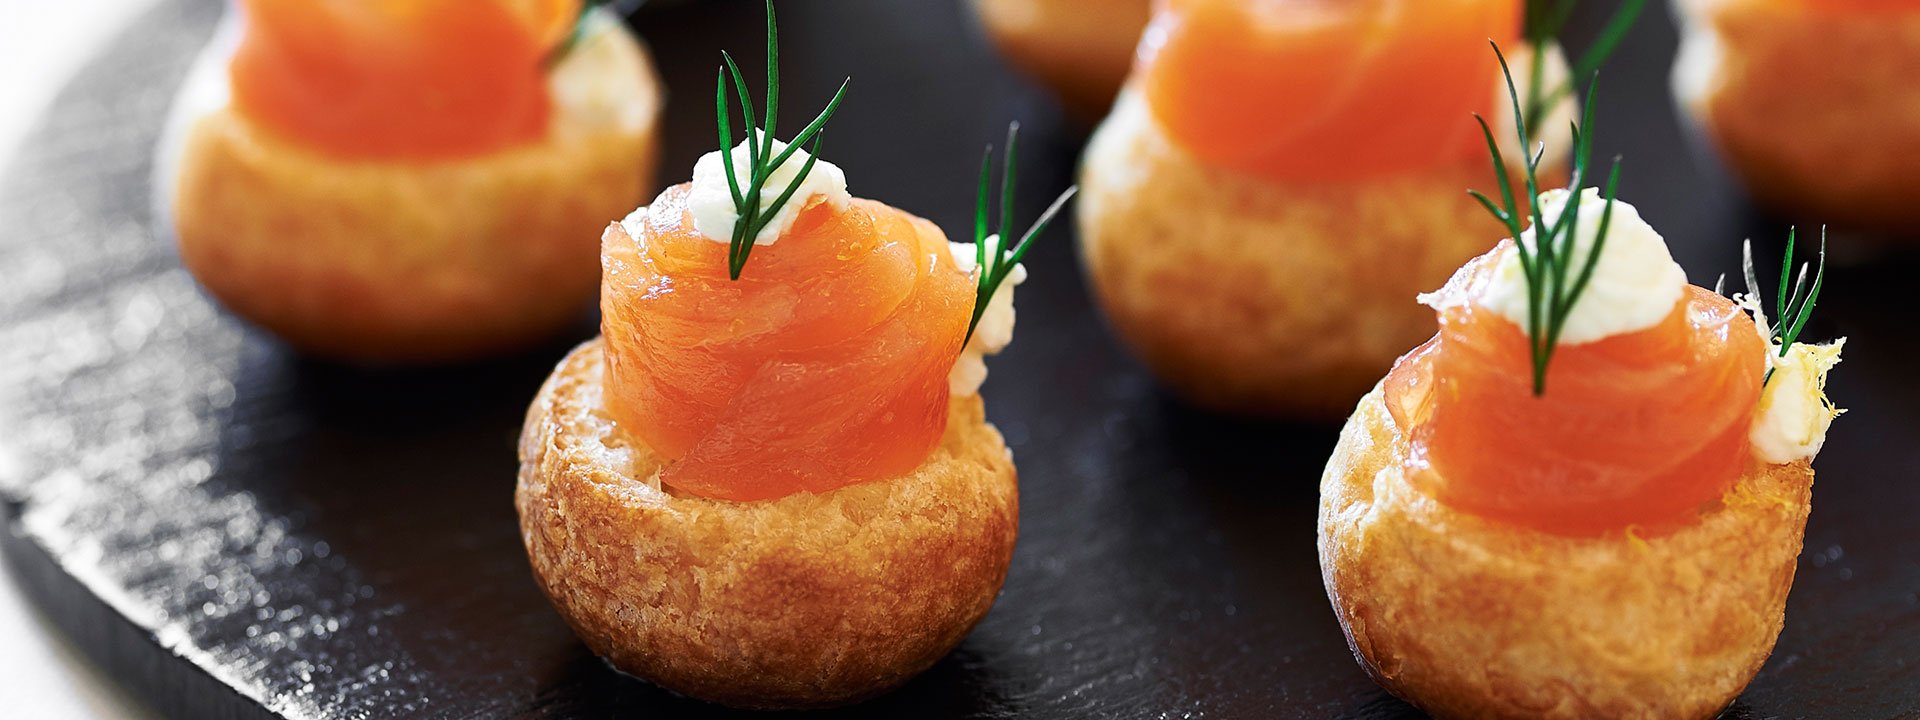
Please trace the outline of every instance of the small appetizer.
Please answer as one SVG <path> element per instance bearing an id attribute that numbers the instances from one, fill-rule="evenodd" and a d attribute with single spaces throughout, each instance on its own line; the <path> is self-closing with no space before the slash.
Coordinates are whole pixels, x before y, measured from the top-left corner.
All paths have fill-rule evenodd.
<path id="1" fill-rule="evenodd" d="M 840 102 L 840 95 L 789 144 L 774 140 L 778 79 L 771 62 L 766 93 L 766 119 L 744 141 L 699 159 L 691 180 L 664 192 L 603 234 L 603 337 L 581 346 L 560 364 L 531 405 L 521 440 L 516 506 L 538 584 L 589 647 L 624 671 L 690 697 L 746 708 L 802 708 L 844 704 L 887 690 L 920 673 L 954 647 L 987 611 L 1001 588 L 1012 555 L 1019 518 L 1015 466 L 998 430 L 983 420 L 983 359 L 1012 340 L 1014 286 L 1024 278 L 1020 260 L 1059 202 L 1011 249 L 987 232 L 987 188 L 984 166 L 974 245 L 952 243 L 930 222 L 872 200 L 850 197 L 842 170 L 818 158 L 821 128 Z M 736 97 L 749 119 L 753 105 L 729 56 L 716 99 L 722 149 L 734 143 L 730 102 Z M 1011 205 L 1011 136 L 1001 226 Z M 775 57 L 771 1 L 766 6 L 770 58 Z"/>
<path id="2" fill-rule="evenodd" d="M 1083 164 L 1078 211 L 1082 258 L 1093 289 L 1116 331 L 1167 384 L 1200 405 L 1227 411 L 1326 419 L 1342 418 L 1398 353 L 1433 332 L 1433 321 L 1403 300 L 1440 283 L 1460 263 L 1489 247 L 1486 221 L 1458 198 L 1476 174 L 1484 140 L 1474 115 L 1486 114 L 1496 126 L 1513 126 L 1494 60 L 1485 53 L 1487 38 L 1509 39 L 1521 29 L 1518 0 L 1447 0 L 1443 2 L 1272 3 L 1249 0 L 1176 0 L 1161 7 L 1144 37 L 1132 82 L 1093 138 Z M 1526 36 L 1545 51 L 1519 53 L 1528 119 L 1562 133 L 1574 118 L 1568 68 L 1552 41 L 1556 23 L 1535 18 Z M 1581 59 L 1581 67 L 1594 66 L 1619 39 L 1615 31 Z M 1564 177 L 1564 153 L 1546 158 L 1543 173 Z M 1620 11 L 1629 21 L 1641 3 L 1629 2 Z"/>
<path id="3" fill-rule="evenodd" d="M 1151 13 L 1150 0 L 975 0 L 971 4 L 988 35 L 1013 63 L 1041 81 L 1059 95 L 1070 113 L 1090 124 L 1108 111 L 1134 60 L 1134 50 Z"/>
<path id="4" fill-rule="evenodd" d="M 1383 687 L 1440 718 L 1710 718 L 1730 703 L 1760 669 L 1778 637 L 1808 514 L 1815 456 L 1837 411 L 1822 393 L 1827 370 L 1839 361 L 1840 343 L 1815 347 L 1797 342 L 1820 291 L 1823 271 L 1808 286 L 1805 266 L 1789 294 L 1786 265 L 1772 326 L 1762 308 L 1748 252 L 1748 293 L 1730 299 L 1689 283 L 1659 234 L 1627 203 L 1616 200 L 1617 164 L 1602 192 L 1581 188 L 1589 150 L 1586 133 L 1578 131 L 1569 188 L 1541 193 L 1530 211 L 1509 195 L 1484 201 L 1514 237 L 1465 265 L 1443 288 L 1420 299 L 1439 314 L 1439 334 L 1400 359 L 1351 416 L 1322 479 L 1318 548 L 1328 594 L 1358 660 Z"/>
<path id="5" fill-rule="evenodd" d="M 1758 201 L 1785 214 L 1874 231 L 1920 232 L 1920 189 L 1911 180 L 1920 170 L 1920 85 L 1913 80 L 1920 62 L 1920 4 L 1910 0 L 1677 0 L 1675 6 L 1684 30 L 1672 82 L 1680 103 Z"/>
<path id="6" fill-rule="evenodd" d="M 164 149 L 163 173 L 183 262 L 211 294 L 236 313 L 315 355 L 364 362 L 428 362 L 463 358 L 537 342 L 583 315 L 596 289 L 596 220 L 631 208 L 651 188 L 661 94 L 646 52 L 614 14 L 569 0 L 240 0 L 236 44 L 216 40 L 190 79 L 175 114 L 180 145 Z"/>

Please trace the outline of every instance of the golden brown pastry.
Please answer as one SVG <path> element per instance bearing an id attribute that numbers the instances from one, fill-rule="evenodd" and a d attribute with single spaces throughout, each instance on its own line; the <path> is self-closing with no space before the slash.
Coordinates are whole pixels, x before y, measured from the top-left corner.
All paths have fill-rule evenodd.
<path id="1" fill-rule="evenodd" d="M 709 499 L 661 485 L 656 476 L 667 461 L 626 432 L 605 412 L 603 350 L 597 340 L 574 351 L 558 368 L 531 406 L 520 444 L 522 466 L 515 501 L 537 581 L 587 645 L 622 669 L 689 696 L 746 708 L 793 708 L 847 704 L 897 686 L 943 657 L 990 609 L 1006 574 L 1018 527 L 1016 470 L 997 430 L 984 422 L 978 394 L 952 398 L 940 443 L 919 467 L 898 478 L 751 503 Z"/>
<path id="2" fill-rule="evenodd" d="M 984 358 L 1010 343 L 1025 242 L 1009 245 L 980 227 L 972 244 L 953 243 L 931 222 L 875 201 L 852 197 L 841 169 L 805 151 L 839 103 L 839 95 L 789 146 L 720 107 L 720 128 L 744 127 L 746 139 L 700 158 L 689 182 L 671 187 L 603 233 L 602 338 L 577 349 L 554 373 L 533 403 L 522 435 L 517 503 L 525 543 L 539 583 L 588 646 L 625 672 L 695 698 L 738 707 L 774 709 L 834 706 L 883 693 L 923 671 L 953 649 L 990 608 L 1005 578 L 1018 532 L 1018 492 L 1013 457 L 983 413 Z M 767 98 L 777 97 L 778 71 L 769 65 Z M 721 97 L 747 92 L 723 75 Z"/>
<path id="3" fill-rule="evenodd" d="M 1176 146 L 1152 123 L 1140 95 L 1125 92 L 1086 151 L 1078 210 L 1081 259 L 1098 301 L 1115 330 L 1164 383 L 1200 406 L 1233 412 L 1317 418 L 1340 418 L 1398 354 L 1433 332 L 1432 315 L 1407 301 L 1489 246 L 1485 235 L 1499 227 L 1465 197 L 1464 188 L 1485 183 L 1486 166 L 1466 163 L 1355 185 L 1282 184 L 1202 164 Z"/>
<path id="4" fill-rule="evenodd" d="M 1321 483 L 1320 544 L 1324 582 L 1356 656 L 1377 683 L 1440 718 L 1710 718 L 1741 692 L 1767 658 L 1781 629 L 1809 507 L 1813 475 L 1806 461 L 1780 465 L 1751 462 L 1724 499 L 1692 525 L 1669 535 L 1642 539 L 1620 534 L 1595 539 L 1554 536 L 1487 520 L 1440 503 L 1410 483 L 1405 470 L 1409 443 L 1375 391 L 1362 400 L 1339 441 Z"/>
<path id="5" fill-rule="evenodd" d="M 1711 718 L 1738 696 L 1768 657 L 1780 632 L 1810 506 L 1814 458 L 1837 411 L 1822 393 L 1827 371 L 1839 360 L 1840 344 L 1813 346 L 1797 342 L 1824 278 L 1764 309 L 1748 257 L 1748 291 L 1730 298 L 1689 284 L 1660 235 L 1629 205 L 1594 189 L 1549 190 L 1536 198 L 1541 220 L 1462 267 L 1444 287 L 1419 299 L 1438 313 L 1440 332 L 1399 359 L 1351 417 L 1322 477 L 1318 551 L 1328 595 L 1358 661 L 1383 687 L 1439 718 Z"/>
<path id="6" fill-rule="evenodd" d="M 1265 23 L 1265 13 L 1300 12 L 1241 0 L 1192 0 L 1160 10 L 1132 82 L 1096 132 L 1083 159 L 1078 220 L 1083 264 L 1096 298 L 1116 332 L 1167 385 L 1196 404 L 1215 410 L 1331 421 L 1343 417 L 1400 352 L 1433 332 L 1433 318 L 1406 300 L 1441 283 L 1462 262 L 1487 249 L 1500 226 L 1465 196 L 1469 187 L 1490 188 L 1491 167 L 1474 113 L 1483 113 L 1496 130 L 1514 123 L 1499 69 L 1485 39 L 1516 33 L 1518 6 L 1478 0 L 1395 14 L 1371 5 L 1343 6 L 1322 36 L 1300 29 L 1310 24 Z M 1569 98 L 1549 106 L 1545 177 L 1564 176 L 1572 102 Z M 1565 80 L 1565 61 L 1554 50 L 1543 61 L 1545 82 Z M 1512 63 L 1525 88 L 1533 53 L 1520 51 Z M 1519 146 L 1508 141 L 1509 168 L 1518 170 Z"/>
<path id="7" fill-rule="evenodd" d="M 1920 168 L 1920 85 L 1912 81 L 1920 63 L 1920 5 L 1898 0 L 1682 0 L 1675 5 L 1684 27 L 1684 42 L 1674 70 L 1674 88 L 1681 104 L 1758 201 L 1799 220 L 1903 233 L 1920 230 L 1920 192 L 1911 180 Z"/>
<path id="8" fill-rule="evenodd" d="M 1071 113 L 1089 123 L 1098 118 L 1109 108 L 1133 61 L 1134 49 L 1149 16 L 1151 0 L 972 0 L 972 6 L 989 35 L 1011 61 L 1058 93 Z"/>
<path id="9" fill-rule="evenodd" d="M 455 359 L 522 346 L 549 337 L 580 314 L 597 287 L 597 232 L 606 219 L 630 209 L 651 185 L 658 142 L 659 87 L 644 48 L 611 14 L 587 19 L 581 39 L 542 75 L 539 102 L 551 104 L 542 126 L 504 140 L 481 138 L 442 148 L 422 138 L 319 134 L 344 130 L 283 130 L 266 110 L 249 111 L 229 100 L 228 65 L 222 52 L 202 62 L 187 93 L 171 206 L 185 266 L 228 308 L 309 353 L 356 361 L 419 362 Z M 257 0 L 248 6 L 255 12 L 291 13 L 285 0 Z M 465 5 L 447 12 L 475 15 L 480 10 Z M 244 35 L 239 58 L 258 39 Z M 354 116 L 339 123 L 376 121 Z"/>

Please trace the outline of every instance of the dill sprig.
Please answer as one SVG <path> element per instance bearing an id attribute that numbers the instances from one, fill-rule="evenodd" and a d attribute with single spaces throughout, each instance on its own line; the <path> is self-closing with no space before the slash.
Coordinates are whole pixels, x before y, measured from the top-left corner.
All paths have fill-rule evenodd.
<path id="1" fill-rule="evenodd" d="M 728 266 L 730 278 L 739 279 L 758 234 L 793 196 L 806 179 L 818 158 L 823 128 L 843 99 L 849 81 L 844 81 L 823 110 L 778 154 L 774 153 L 775 129 L 779 98 L 778 49 L 775 16 L 772 0 L 765 0 L 766 54 L 767 60 L 764 121 L 757 137 L 752 122 L 755 111 L 744 77 L 730 54 L 722 50 L 724 66 L 717 72 L 716 107 L 720 151 L 737 217 L 729 246 Z M 734 145 L 728 93 L 730 80 L 747 125 L 745 142 L 749 149 L 749 168 L 744 187 L 734 167 L 731 149 Z M 789 186 L 770 203 L 763 205 L 762 190 L 771 175 L 810 141 L 809 156 Z"/>
<path id="2" fill-rule="evenodd" d="M 1619 6 L 1590 46 L 1572 66 L 1569 78 L 1550 88 L 1543 88 L 1545 48 L 1554 41 L 1570 19 L 1576 0 L 1528 0 L 1523 34 L 1534 49 L 1530 62 L 1530 80 L 1524 117 L 1529 125 L 1537 124 L 1553 106 L 1573 94 L 1573 79 L 1591 77 L 1617 48 L 1638 18 L 1647 0 L 1626 0 Z"/>
<path id="3" fill-rule="evenodd" d="M 1620 162 L 1616 156 L 1603 191 L 1604 205 L 1594 243 L 1576 275 L 1572 271 L 1581 204 L 1579 198 L 1588 173 L 1598 69 L 1623 40 L 1644 7 L 1646 0 L 1624 0 L 1589 49 L 1572 68 L 1568 81 L 1544 87 L 1545 50 L 1569 20 L 1576 0 L 1528 0 L 1525 34 L 1532 47 L 1529 81 L 1524 103 L 1508 62 L 1497 43 L 1492 43 L 1507 88 L 1518 145 L 1524 155 L 1524 189 L 1530 210 L 1524 213 L 1519 207 L 1505 158 L 1485 117 L 1476 115 L 1492 159 L 1501 199 L 1499 204 L 1477 189 L 1468 192 L 1507 228 L 1523 270 L 1528 290 L 1528 338 L 1535 396 L 1544 395 L 1547 368 L 1571 311 L 1591 280 L 1609 230 L 1618 186 Z M 1590 77 L 1582 117 L 1571 125 L 1573 160 L 1567 191 L 1574 196 L 1553 224 L 1546 223 L 1538 199 L 1541 188 L 1539 172 L 1545 157 L 1544 143 L 1536 145 L 1533 131 L 1551 107 L 1571 95 L 1573 80 Z M 1532 250 L 1520 242 L 1523 221 L 1530 219 L 1536 242 Z"/>
<path id="4" fill-rule="evenodd" d="M 1769 329 L 1769 340 L 1779 347 L 1778 356 L 1785 357 L 1793 344 L 1797 342 L 1809 318 L 1823 286 L 1826 251 L 1826 234 L 1823 226 L 1817 267 L 1810 288 L 1808 284 L 1809 264 L 1803 262 L 1789 292 L 1789 278 L 1795 276 L 1792 267 L 1797 231 L 1791 227 L 1782 260 L 1778 292 L 1775 301 L 1774 323 Z M 1763 307 L 1752 255 L 1751 242 L 1743 243 L 1743 271 L 1752 308 L 1757 310 Z M 1775 369 L 1770 365 L 1762 384 L 1769 383 Z M 1766 323 L 1764 313 L 1757 311 L 1759 321 Z"/>
<path id="5" fill-rule="evenodd" d="M 1015 197 L 1015 175 L 1018 123 L 1010 123 L 1007 136 L 1007 150 L 1002 170 L 999 223 L 990 232 L 989 223 L 991 196 L 991 170 L 993 149 L 990 144 L 984 153 L 979 176 L 974 229 L 975 258 L 977 271 L 974 309 L 962 347 L 969 342 L 989 303 L 1001 285 L 1026 255 L 1032 243 L 1077 191 L 1077 186 L 1070 187 L 1051 203 L 1012 247 L 1006 250 L 1005 233 L 1011 224 Z"/>
<path id="6" fill-rule="evenodd" d="M 1505 160 L 1486 118 L 1476 115 L 1492 160 L 1502 203 L 1497 204 L 1485 194 L 1473 189 L 1468 193 L 1506 226 L 1524 273 L 1528 291 L 1528 336 L 1533 372 L 1533 391 L 1536 396 L 1544 394 L 1547 368 L 1569 314 L 1592 278 L 1609 230 L 1619 177 L 1620 161 L 1616 156 L 1603 192 L 1605 203 L 1594 242 L 1578 275 L 1572 274 L 1575 240 L 1580 219 L 1580 193 L 1588 172 L 1597 79 L 1589 84 L 1582 120 L 1570 125 L 1574 150 L 1568 192 L 1575 194 L 1554 223 L 1547 223 L 1541 210 L 1539 170 L 1545 158 L 1544 143 L 1536 148 L 1531 132 L 1532 124 L 1525 120 L 1518 91 L 1509 66 L 1497 43 L 1493 43 L 1514 113 L 1518 146 L 1528 150 L 1524 162 L 1524 187 L 1531 213 L 1519 209 Z M 1524 219 L 1530 219 L 1536 242 L 1532 250 L 1520 241 Z"/>

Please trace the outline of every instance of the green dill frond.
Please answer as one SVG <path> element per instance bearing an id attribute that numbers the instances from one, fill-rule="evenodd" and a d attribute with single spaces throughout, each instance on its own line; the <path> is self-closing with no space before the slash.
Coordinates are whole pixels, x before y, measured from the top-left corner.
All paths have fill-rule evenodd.
<path id="1" fill-rule="evenodd" d="M 1530 62 L 1530 79 L 1523 118 L 1530 125 L 1538 123 L 1552 107 L 1572 94 L 1574 80 L 1592 77 L 1618 47 L 1636 22 L 1647 0 L 1623 0 L 1588 49 L 1572 65 L 1569 79 L 1549 88 L 1543 86 L 1545 48 L 1556 39 L 1570 19 L 1576 0 L 1528 0 L 1523 33 L 1526 40 L 1534 49 Z"/>
<path id="2" fill-rule="evenodd" d="M 777 28 L 772 0 L 765 0 L 767 59 L 764 118 L 756 137 L 754 122 L 755 109 L 744 76 L 729 53 L 722 52 L 723 66 L 718 70 L 715 104 L 722 162 L 737 216 L 729 246 L 728 267 L 731 279 L 739 279 L 759 233 L 793 196 L 809 175 L 819 155 L 823 128 L 843 100 L 849 81 L 844 81 L 821 112 L 776 155 L 774 149 L 779 90 Z M 807 147 L 809 156 L 789 186 L 772 201 L 763 205 L 762 192 L 768 179 L 803 146 Z M 749 155 L 749 170 L 745 178 L 740 178 L 734 167 L 731 148 L 735 146 L 729 91 L 730 85 L 742 110 Z"/>
<path id="3" fill-rule="evenodd" d="M 1814 270 L 1811 286 L 1808 285 L 1809 263 L 1802 263 L 1797 275 L 1793 272 L 1792 261 L 1795 250 L 1797 230 L 1790 228 L 1789 236 L 1783 255 L 1778 290 L 1775 300 L 1773 322 L 1766 330 L 1771 343 L 1778 346 L 1778 356 L 1785 357 L 1792 345 L 1798 342 L 1823 287 L 1826 252 L 1826 232 L 1823 226 L 1817 265 Z M 1748 288 L 1747 301 L 1749 309 L 1755 311 L 1757 321 L 1766 324 L 1767 320 L 1752 257 L 1751 242 L 1743 244 L 1743 271 Z M 1774 369 L 1769 367 L 1763 384 L 1771 379 Z M 1793 278 L 1790 291 L 1789 278 Z"/>
<path id="4" fill-rule="evenodd" d="M 1530 209 L 1521 210 L 1504 155 L 1485 118 L 1478 118 L 1501 192 L 1499 202 L 1474 189 L 1468 193 L 1506 227 L 1527 283 L 1528 305 L 1527 330 L 1535 396 L 1544 394 L 1547 368 L 1569 315 L 1590 282 L 1609 232 L 1619 179 L 1620 161 L 1615 158 L 1602 193 L 1606 205 L 1598 221 L 1595 243 L 1583 257 L 1575 257 L 1575 241 L 1581 221 L 1579 196 L 1588 176 L 1597 81 L 1590 83 L 1581 121 L 1572 124 L 1573 161 L 1567 190 L 1575 196 L 1555 221 L 1549 225 L 1537 199 L 1541 191 L 1539 171 L 1545 156 L 1544 147 L 1535 148 L 1531 123 L 1526 121 L 1519 90 L 1505 55 L 1494 42 L 1493 47 L 1507 87 L 1519 147 L 1525 149 L 1522 183 Z M 1521 242 L 1523 220 L 1530 220 L 1536 243 L 1532 248 Z M 1578 261 L 1580 269 L 1577 275 L 1572 271 Z"/>
<path id="5" fill-rule="evenodd" d="M 1006 234 L 1012 223 L 1015 194 L 1015 174 L 1018 122 L 1008 125 L 1007 150 L 1002 170 L 999 223 L 990 229 L 991 172 L 993 148 L 989 145 L 984 154 L 979 174 L 974 229 L 976 272 L 976 298 L 971 319 L 961 347 L 967 346 L 989 303 L 1005 280 L 1026 255 L 1033 242 L 1077 191 L 1077 186 L 1069 187 L 1048 206 L 1021 237 L 1009 248 Z"/>
<path id="6" fill-rule="evenodd" d="M 1505 84 L 1523 171 L 1518 183 L 1528 207 L 1523 211 L 1506 158 L 1486 118 L 1476 116 L 1489 152 L 1499 190 L 1499 201 L 1474 189 L 1468 193 L 1505 227 L 1523 271 L 1528 293 L 1527 330 L 1535 396 L 1545 393 L 1547 368 L 1568 318 L 1591 280 L 1609 232 L 1619 180 L 1620 160 L 1615 157 L 1602 191 L 1605 206 L 1598 221 L 1595 243 L 1583 257 L 1574 257 L 1581 217 L 1579 197 L 1589 174 L 1598 69 L 1623 40 L 1644 7 L 1645 0 L 1624 0 L 1590 48 L 1574 65 L 1569 80 L 1550 87 L 1544 86 L 1545 52 L 1571 17 L 1575 0 L 1528 0 L 1524 35 L 1533 48 L 1528 86 L 1523 94 L 1515 81 L 1511 66 L 1496 42 L 1492 44 Z M 1536 127 L 1547 116 L 1547 110 L 1572 94 L 1572 78 L 1590 78 L 1582 117 L 1571 126 L 1573 162 L 1567 189 L 1574 197 L 1553 224 L 1548 224 L 1538 201 L 1542 189 L 1539 172 L 1547 153 L 1544 144 L 1536 144 Z M 1536 237 L 1532 249 L 1519 241 L 1529 223 Z"/>

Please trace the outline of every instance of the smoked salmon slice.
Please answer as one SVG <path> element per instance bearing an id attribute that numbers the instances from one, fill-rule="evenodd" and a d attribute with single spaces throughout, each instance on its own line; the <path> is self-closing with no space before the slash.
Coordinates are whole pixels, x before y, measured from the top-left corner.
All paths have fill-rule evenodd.
<path id="1" fill-rule="evenodd" d="M 470 156 L 537 140 L 545 133 L 551 111 L 544 72 L 547 55 L 567 37 L 580 11 L 580 0 L 241 0 L 245 31 L 229 67 L 233 105 L 239 113 L 275 133 L 312 149 L 346 158 L 429 159 Z"/>
<path id="2" fill-rule="evenodd" d="M 902 475 L 923 463 L 944 433 L 949 399 L 947 380 L 970 321 L 975 290 L 971 277 L 957 266 L 943 232 L 927 221 L 874 201 L 854 199 L 841 206 L 812 197 L 776 243 L 754 249 L 752 264 L 737 281 L 728 278 L 727 245 L 695 232 L 687 207 L 689 184 L 670 187 L 638 216 L 609 228 L 604 238 L 602 304 L 609 411 L 620 425 L 670 461 L 659 479 L 676 490 L 727 500 L 761 500 Z"/>
<path id="3" fill-rule="evenodd" d="M 1170 0 L 1159 9 L 1140 46 L 1137 71 L 1156 121 L 1182 146 L 1206 162 L 1283 181 L 1333 181 L 1366 179 L 1472 157 L 1484 150 L 1472 114 L 1492 115 L 1497 64 L 1487 45 L 1489 38 L 1507 45 L 1518 36 L 1521 14 L 1519 0 Z"/>
<path id="4" fill-rule="evenodd" d="M 1466 265 L 1441 292 L 1440 331 L 1432 340 L 1400 359 L 1383 382 L 1387 406 L 1410 444 L 1408 473 L 1415 486 L 1452 507 L 1494 520 L 1559 535 L 1590 536 L 1627 529 L 1649 536 L 1683 527 L 1724 494 L 1750 463 L 1749 429 L 1763 383 L 1766 348 L 1752 320 L 1729 299 L 1692 285 L 1664 322 L 1645 330 L 1557 348 L 1549 366 L 1545 395 L 1533 395 L 1531 362 L 1524 330 L 1508 319 L 1474 304 L 1500 253 L 1512 251 L 1507 240 L 1494 251 Z"/>

